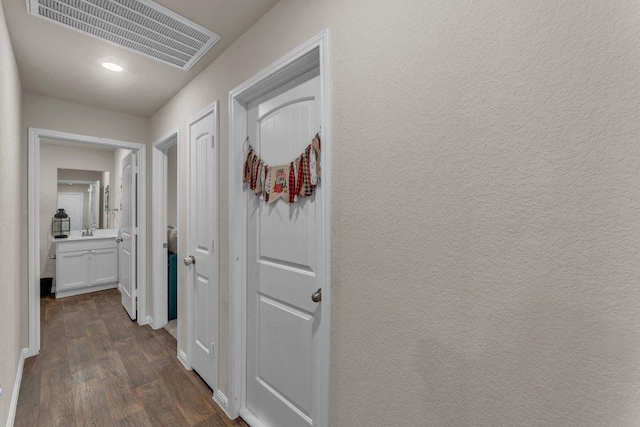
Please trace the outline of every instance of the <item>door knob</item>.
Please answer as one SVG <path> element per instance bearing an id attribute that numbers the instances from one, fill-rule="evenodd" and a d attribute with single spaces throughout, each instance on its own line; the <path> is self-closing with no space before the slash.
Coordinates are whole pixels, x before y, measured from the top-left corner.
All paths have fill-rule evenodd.
<path id="1" fill-rule="evenodd" d="M 189 256 L 185 258 L 184 257 L 183 263 L 184 261 L 185 266 L 188 266 L 196 263 L 195 257 L 193 256 Z"/>
<path id="2" fill-rule="evenodd" d="M 321 302 L 322 298 L 322 289 L 320 288 L 315 292 L 313 293 L 311 297 L 312 301 L 317 303 Z"/>
<path id="3" fill-rule="evenodd" d="M 123 241 L 124 240 L 120 237 L 118 237 L 114 240 L 119 243 Z"/>

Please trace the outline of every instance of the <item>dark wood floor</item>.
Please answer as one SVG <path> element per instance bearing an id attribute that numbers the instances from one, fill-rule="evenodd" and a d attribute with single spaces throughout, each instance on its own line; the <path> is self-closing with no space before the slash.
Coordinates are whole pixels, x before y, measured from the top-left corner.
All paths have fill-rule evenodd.
<path id="1" fill-rule="evenodd" d="M 116 289 L 62 299 L 47 298 L 42 300 L 42 349 L 39 356 L 26 359 L 19 398 L 15 426 L 213 426 L 247 426 L 242 422 L 230 421 L 212 400 L 212 392 L 194 372 L 185 370 L 176 357 L 176 340 L 163 329 L 154 331 L 148 326 L 139 326 L 130 320 L 120 303 L 120 294 Z"/>

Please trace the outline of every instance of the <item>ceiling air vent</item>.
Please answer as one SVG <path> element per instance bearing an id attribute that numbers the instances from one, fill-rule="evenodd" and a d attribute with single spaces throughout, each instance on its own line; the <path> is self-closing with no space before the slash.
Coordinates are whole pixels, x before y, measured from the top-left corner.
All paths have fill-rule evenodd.
<path id="1" fill-rule="evenodd" d="M 219 40 L 220 36 L 149 0 L 28 0 L 29 13 L 100 39 L 129 49 L 186 71 L 208 50 Z"/>

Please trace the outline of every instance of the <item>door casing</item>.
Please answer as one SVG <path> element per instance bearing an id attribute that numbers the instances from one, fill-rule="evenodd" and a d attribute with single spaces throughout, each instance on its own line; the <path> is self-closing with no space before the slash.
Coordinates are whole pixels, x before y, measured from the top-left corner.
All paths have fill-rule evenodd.
<path id="1" fill-rule="evenodd" d="M 177 176 L 180 180 L 180 163 L 181 159 L 180 146 L 180 129 L 179 127 L 157 140 L 153 145 L 152 166 L 153 193 L 152 208 L 152 219 L 153 225 L 151 254 L 152 258 L 153 307 L 152 312 L 153 316 L 149 318 L 149 324 L 155 329 L 163 328 L 168 322 L 168 274 L 167 259 L 168 249 L 163 246 L 167 239 L 167 208 L 168 169 L 167 150 L 177 144 Z M 186 352 L 182 350 L 184 342 L 178 329 L 177 352 L 180 360 L 184 362 Z M 181 225 L 181 209 L 178 205 L 177 214 L 177 227 L 179 239 L 182 234 Z M 180 203 L 180 183 L 177 185 L 177 202 Z M 181 318 L 180 302 L 178 301 L 178 317 Z M 180 299 L 180 292 L 178 292 L 178 300 Z"/>
<path id="2" fill-rule="evenodd" d="M 242 408 L 246 406 L 246 308 L 247 294 L 246 271 L 246 244 L 247 198 L 242 184 L 243 148 L 247 132 L 247 103 L 316 67 L 320 69 L 321 94 L 322 166 L 322 181 L 317 191 L 321 191 L 323 199 L 322 223 L 321 262 L 320 276 L 323 281 L 321 314 L 323 322 L 320 334 L 322 349 L 317 368 L 320 372 L 320 382 L 318 386 L 320 410 L 315 419 L 318 427 L 330 427 L 331 291 L 331 175 L 331 106 L 329 48 L 329 30 L 327 29 L 240 85 L 229 93 L 229 317 L 229 398 L 216 389 L 214 398 L 231 418 L 237 418 Z"/>
<path id="3" fill-rule="evenodd" d="M 39 283 L 40 267 L 40 227 L 39 220 L 40 204 L 39 199 L 40 183 L 40 148 L 41 138 L 56 139 L 83 143 L 91 145 L 106 146 L 137 151 L 139 155 L 139 175 L 144 178 L 139 180 L 138 189 L 138 238 L 139 246 L 137 259 L 138 265 L 137 279 L 138 287 L 138 324 L 143 325 L 147 323 L 146 294 L 146 259 L 147 243 L 146 230 L 147 226 L 146 213 L 146 145 L 144 144 L 84 135 L 30 127 L 28 135 L 29 142 L 28 149 L 28 278 L 29 300 L 28 349 L 25 357 L 35 356 L 39 354 L 41 344 L 40 339 L 40 287 Z"/>

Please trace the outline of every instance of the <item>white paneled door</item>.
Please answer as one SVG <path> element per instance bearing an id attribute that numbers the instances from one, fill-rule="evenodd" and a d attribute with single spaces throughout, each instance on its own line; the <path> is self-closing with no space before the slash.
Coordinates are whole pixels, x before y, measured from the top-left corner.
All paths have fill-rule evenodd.
<path id="1" fill-rule="evenodd" d="M 312 197 L 300 199 L 292 204 L 282 199 L 270 204 L 247 192 L 248 202 L 247 225 L 246 406 L 241 413 L 251 425 L 271 427 L 290 427 L 313 426 L 318 409 L 318 371 L 317 366 L 320 350 L 320 342 L 317 332 L 321 323 L 319 294 L 313 301 L 312 296 L 322 285 L 317 278 L 320 270 L 322 198 L 318 190 Z M 268 165 L 287 165 L 303 152 L 319 129 L 321 121 L 320 80 L 316 73 L 310 72 L 306 80 L 290 83 L 250 103 L 247 112 L 249 141 Z"/>
<path id="2" fill-rule="evenodd" d="M 216 386 L 216 354 L 218 350 L 214 348 L 217 318 L 215 287 L 217 280 L 217 256 L 215 242 L 217 223 L 217 183 L 218 172 L 215 135 L 217 111 L 213 110 L 189 124 L 189 157 L 188 246 L 188 256 L 183 260 L 188 269 L 189 315 L 189 346 L 191 366 L 213 390 Z"/>
<path id="3" fill-rule="evenodd" d="M 81 230 L 83 226 L 83 213 L 84 197 L 83 193 L 58 193 L 58 209 L 65 209 L 65 211 L 68 215 L 70 220 L 70 230 Z"/>
<path id="4" fill-rule="evenodd" d="M 122 184 L 121 203 L 122 209 L 120 239 L 120 286 L 122 304 L 133 321 L 137 316 L 137 311 L 136 264 L 137 228 L 136 199 L 137 201 L 137 153 L 131 153 L 122 160 Z"/>

